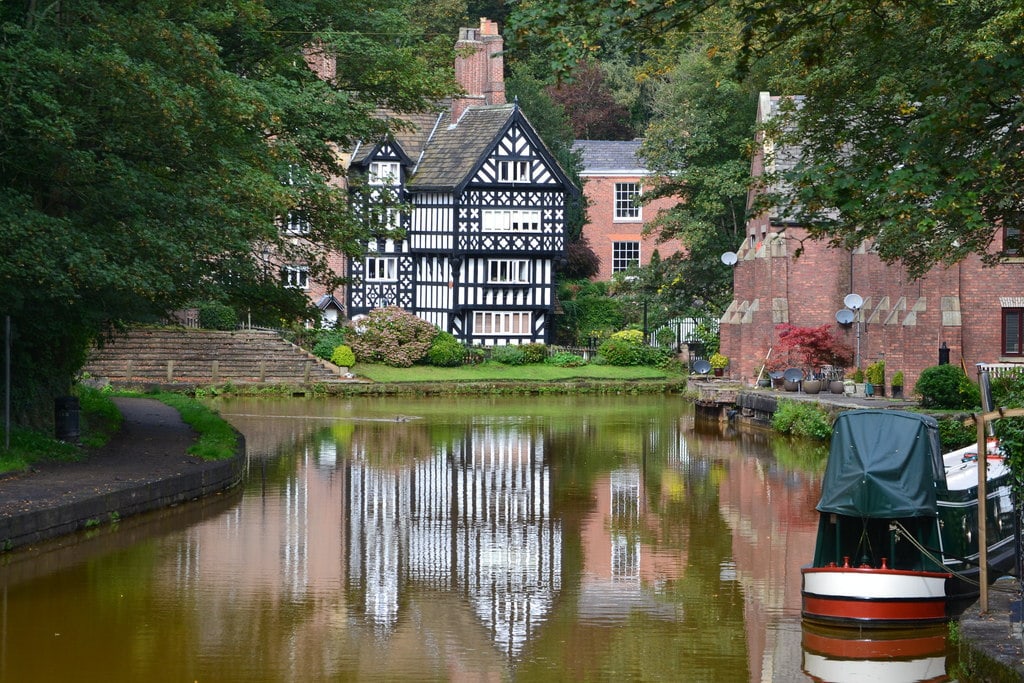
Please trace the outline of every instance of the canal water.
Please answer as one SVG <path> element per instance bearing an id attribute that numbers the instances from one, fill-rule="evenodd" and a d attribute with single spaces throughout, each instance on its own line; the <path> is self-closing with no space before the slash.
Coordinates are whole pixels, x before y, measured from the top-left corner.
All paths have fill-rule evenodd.
<path id="1" fill-rule="evenodd" d="M 347 681 L 380 680 L 489 681 L 606 680 L 752 682 L 831 681 L 943 681 L 954 664 L 944 628 L 876 640 L 804 627 L 800 618 L 800 568 L 812 555 L 823 454 L 820 447 L 695 421 L 692 406 L 677 397 L 612 396 L 608 397 L 452 397 L 425 399 L 222 399 L 213 405 L 247 437 L 247 476 L 242 490 L 94 529 L 54 544 L 6 555 L 0 569 L 0 681 Z"/>

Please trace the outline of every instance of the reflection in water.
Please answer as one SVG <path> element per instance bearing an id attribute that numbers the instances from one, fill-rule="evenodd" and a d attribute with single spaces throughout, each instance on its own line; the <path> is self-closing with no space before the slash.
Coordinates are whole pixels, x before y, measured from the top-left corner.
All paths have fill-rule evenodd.
<path id="1" fill-rule="evenodd" d="M 950 680 L 947 667 L 948 627 L 943 625 L 911 630 L 854 632 L 850 629 L 833 629 L 805 622 L 803 640 L 803 670 L 812 680 L 823 683 L 861 683 L 865 681 L 877 681 L 887 683 L 940 683 Z"/>
<path id="2" fill-rule="evenodd" d="M 400 400 L 223 400 L 217 406 L 247 437 L 249 476 L 243 493 L 123 523 L 117 530 L 102 529 L 96 537 L 9 556 L 0 573 L 4 588 L 0 658 L 1 680 L 203 681 L 410 680 L 610 680 L 771 681 L 826 680 L 813 662 L 857 661 L 809 648 L 799 617 L 799 567 L 812 553 L 819 476 L 784 464 L 808 459 L 799 446 L 695 424 L 688 404 L 676 399 L 618 396 L 595 398 Z"/>

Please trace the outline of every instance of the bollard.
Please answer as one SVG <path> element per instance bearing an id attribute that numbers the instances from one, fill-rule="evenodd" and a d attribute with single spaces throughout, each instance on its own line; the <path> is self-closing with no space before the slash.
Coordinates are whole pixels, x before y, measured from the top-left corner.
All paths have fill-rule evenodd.
<path id="1" fill-rule="evenodd" d="M 78 443 L 80 436 L 80 407 L 79 400 L 73 396 L 64 396 L 55 398 L 55 439 L 71 443 Z"/>

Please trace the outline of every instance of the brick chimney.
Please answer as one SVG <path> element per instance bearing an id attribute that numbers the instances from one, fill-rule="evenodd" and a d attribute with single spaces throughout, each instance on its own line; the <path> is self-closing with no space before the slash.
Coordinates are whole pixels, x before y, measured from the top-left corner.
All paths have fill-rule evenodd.
<path id="1" fill-rule="evenodd" d="M 497 23 L 486 18 L 480 18 L 480 28 L 461 28 L 456 46 L 455 67 L 456 78 L 465 93 L 453 99 L 452 114 L 453 121 L 457 121 L 467 107 L 475 105 L 505 104 L 505 94 L 502 51 L 503 47 L 503 40 L 498 30 Z"/>

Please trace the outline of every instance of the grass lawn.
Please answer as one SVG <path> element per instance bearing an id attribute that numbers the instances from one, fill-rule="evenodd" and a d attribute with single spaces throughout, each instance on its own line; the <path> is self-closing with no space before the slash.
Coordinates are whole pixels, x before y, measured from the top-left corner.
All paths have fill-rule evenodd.
<path id="1" fill-rule="evenodd" d="M 434 382 L 486 382 L 501 381 L 520 382 L 527 381 L 550 382 L 581 380 L 629 381 L 640 380 L 669 380 L 680 379 L 684 377 L 678 373 L 647 366 L 586 365 L 581 367 L 567 368 L 544 364 L 533 364 L 514 366 L 490 362 L 478 365 L 447 368 L 424 366 L 414 366 L 406 369 L 374 364 L 356 364 L 351 371 L 358 376 L 383 383 Z"/>

